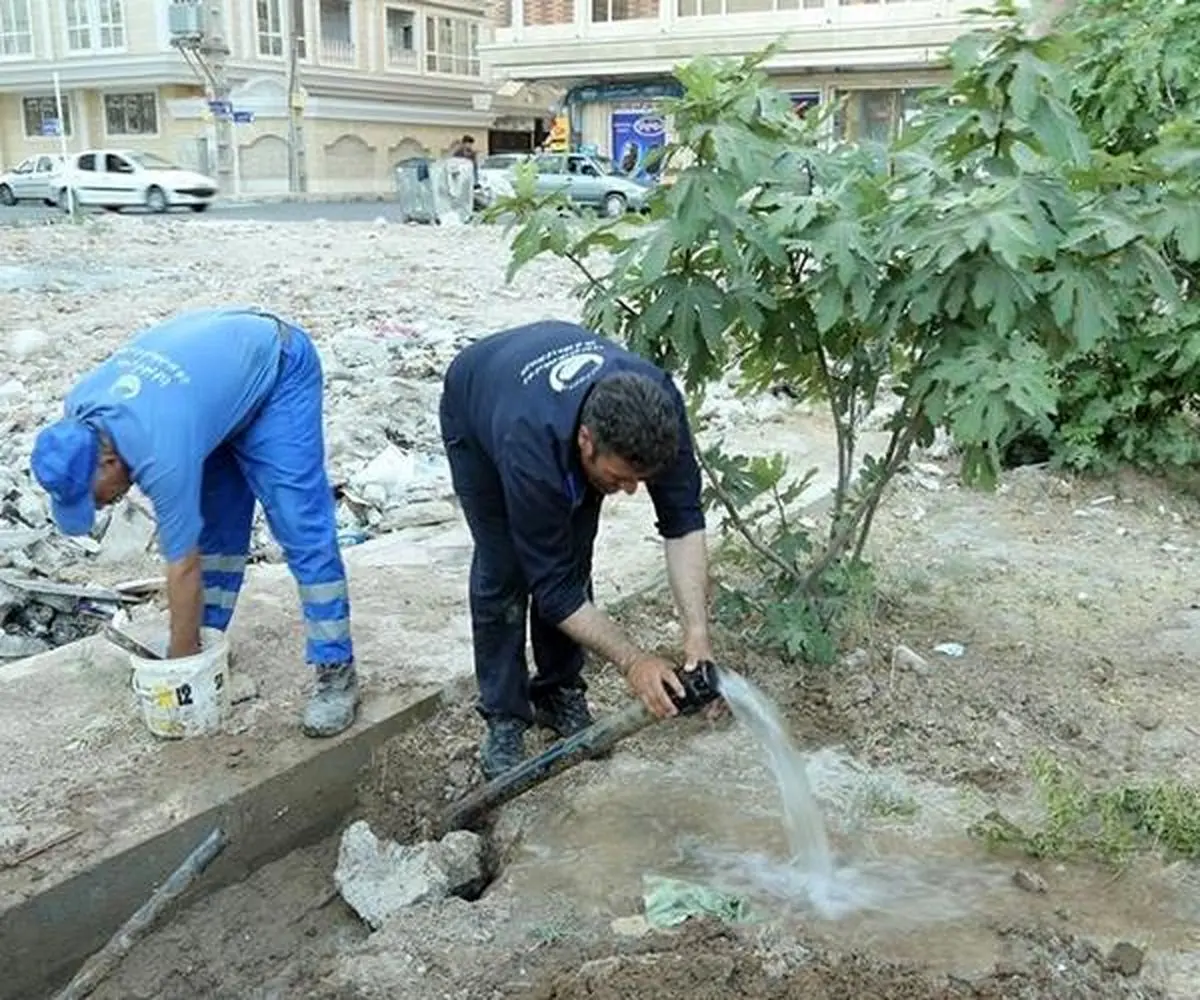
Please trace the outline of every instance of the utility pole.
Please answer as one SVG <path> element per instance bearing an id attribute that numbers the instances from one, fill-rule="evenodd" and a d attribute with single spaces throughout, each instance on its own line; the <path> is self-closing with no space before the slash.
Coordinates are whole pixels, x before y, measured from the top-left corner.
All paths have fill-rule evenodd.
<path id="1" fill-rule="evenodd" d="M 217 179 L 222 190 L 227 192 L 234 187 L 233 134 L 231 87 L 227 72 L 227 60 L 231 54 L 225 35 L 223 0 L 175 0 L 169 6 L 169 21 L 172 45 L 178 49 L 185 60 L 205 84 L 207 101 L 213 113 Z"/>
<path id="2" fill-rule="evenodd" d="M 306 146 L 303 120 L 305 104 L 305 95 L 299 78 L 299 50 L 304 24 L 295 24 L 294 11 L 294 0 L 279 0 L 282 32 L 287 44 L 287 92 L 289 123 L 289 193 L 300 193 L 307 190 Z"/>

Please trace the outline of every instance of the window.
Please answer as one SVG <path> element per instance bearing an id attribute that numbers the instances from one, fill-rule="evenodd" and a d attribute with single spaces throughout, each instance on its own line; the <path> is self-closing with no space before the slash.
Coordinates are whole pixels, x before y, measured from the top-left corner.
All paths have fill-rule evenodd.
<path id="1" fill-rule="evenodd" d="M 112 173 L 130 174 L 134 173 L 134 166 L 124 158 L 116 154 L 109 153 L 105 155 L 105 172 Z"/>
<path id="2" fill-rule="evenodd" d="M 285 51 L 284 38 L 285 30 L 289 30 L 295 39 L 297 58 L 306 58 L 306 41 L 305 0 L 255 0 L 257 43 L 259 56 L 283 57 Z M 290 25 L 285 25 L 284 16 L 290 11 Z M 281 6 L 289 2 L 291 7 Z"/>
<path id="3" fill-rule="evenodd" d="M 157 112 L 157 99 L 154 91 L 145 93 L 109 94 L 104 95 L 105 122 L 106 134 L 108 137 L 157 135 L 158 131 Z"/>
<path id="4" fill-rule="evenodd" d="M 0 0 L 0 58 L 28 56 L 33 54 L 33 38 L 31 14 L 31 0 Z"/>
<path id="5" fill-rule="evenodd" d="M 96 170 L 95 154 L 84 154 L 78 157 L 76 166 L 78 170 L 92 172 Z"/>
<path id="6" fill-rule="evenodd" d="M 125 32 L 122 0 L 64 0 L 68 51 L 75 52 L 122 49 L 125 45 Z"/>
<path id="7" fill-rule="evenodd" d="M 841 139 L 851 142 L 866 141 L 880 143 L 888 143 L 898 137 L 917 109 L 921 94 L 921 89 L 891 90 L 874 90 L 843 91 L 838 93 L 838 99 L 843 102 L 835 117 L 835 134 Z"/>
<path id="8" fill-rule="evenodd" d="M 651 20 L 659 18 L 659 0 L 591 0 L 591 19 L 593 23 L 633 20 Z M 770 9 L 771 0 L 762 0 Z"/>
<path id="9" fill-rule="evenodd" d="M 479 22 L 461 18 L 439 16 L 426 18 L 426 68 L 427 72 L 465 76 L 480 76 L 481 72 L 478 50 L 479 40 Z"/>
<path id="10" fill-rule="evenodd" d="M 54 125 L 58 120 L 58 110 L 55 96 L 39 96 L 23 98 L 23 115 L 25 134 L 28 138 L 47 135 L 57 135 Z M 64 96 L 62 104 L 62 134 L 68 137 L 72 136 L 72 120 L 69 100 Z"/>
<path id="11" fill-rule="evenodd" d="M 347 0 L 320 0 L 319 11 L 320 35 L 320 52 L 322 61 L 346 65 L 355 65 L 355 53 L 354 23 L 351 3 Z"/>
<path id="12" fill-rule="evenodd" d="M 401 66 L 414 64 L 416 60 L 415 41 L 415 17 L 412 11 L 396 8 L 387 8 L 385 25 L 387 46 L 387 61 L 389 66 Z"/>

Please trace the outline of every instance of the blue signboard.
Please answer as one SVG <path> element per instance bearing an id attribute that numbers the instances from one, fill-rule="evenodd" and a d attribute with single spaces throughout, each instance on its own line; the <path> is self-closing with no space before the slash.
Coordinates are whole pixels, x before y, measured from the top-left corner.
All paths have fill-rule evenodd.
<path id="1" fill-rule="evenodd" d="M 59 119 L 55 118 L 43 118 L 40 127 L 40 134 L 45 137 L 58 137 L 61 133 L 61 124 Z"/>
<path id="2" fill-rule="evenodd" d="M 220 118 L 231 117 L 233 113 L 233 108 L 231 102 L 216 100 L 208 101 L 208 106 L 213 115 Z"/>
<path id="3" fill-rule="evenodd" d="M 234 124 L 250 124 L 254 122 L 255 118 L 255 114 L 251 111 L 235 110 L 232 114 Z"/>
<path id="4" fill-rule="evenodd" d="M 613 162 L 618 171 L 636 179 L 646 180 L 657 176 L 661 163 L 652 154 L 666 144 L 666 126 L 662 116 L 652 111 L 636 110 L 619 110 L 612 113 L 611 121 Z"/>

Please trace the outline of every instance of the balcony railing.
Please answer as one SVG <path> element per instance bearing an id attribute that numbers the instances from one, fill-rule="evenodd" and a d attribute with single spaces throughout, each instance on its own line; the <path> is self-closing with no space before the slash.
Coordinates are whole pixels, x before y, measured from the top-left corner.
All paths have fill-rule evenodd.
<path id="1" fill-rule="evenodd" d="M 357 54 L 356 47 L 353 42 L 347 39 L 334 39 L 322 38 L 320 46 L 320 57 L 323 65 L 355 66 L 357 62 Z"/>
<path id="2" fill-rule="evenodd" d="M 387 48 L 387 67 L 393 69 L 416 69 L 418 65 L 418 59 L 415 49 L 398 45 L 389 44 Z"/>

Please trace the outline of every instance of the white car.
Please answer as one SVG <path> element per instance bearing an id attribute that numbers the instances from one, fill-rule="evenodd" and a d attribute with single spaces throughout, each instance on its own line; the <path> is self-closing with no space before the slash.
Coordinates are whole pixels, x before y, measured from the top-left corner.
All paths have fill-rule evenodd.
<path id="1" fill-rule="evenodd" d="M 62 158 L 56 155 L 43 154 L 30 157 L 24 160 L 11 170 L 0 175 L 0 204 L 12 206 L 23 200 L 41 201 L 48 205 L 54 205 L 51 177 L 61 168 Z"/>
<path id="2" fill-rule="evenodd" d="M 143 207 L 160 214 L 174 207 L 187 207 L 196 212 L 206 211 L 218 191 L 218 184 L 213 178 L 177 166 L 152 153 L 127 150 L 90 150 L 69 156 L 66 166 L 53 178 L 54 201 L 63 209 L 69 208 L 68 192 L 73 193 L 76 204 L 83 206 L 97 206 L 113 211 L 126 207 Z"/>

